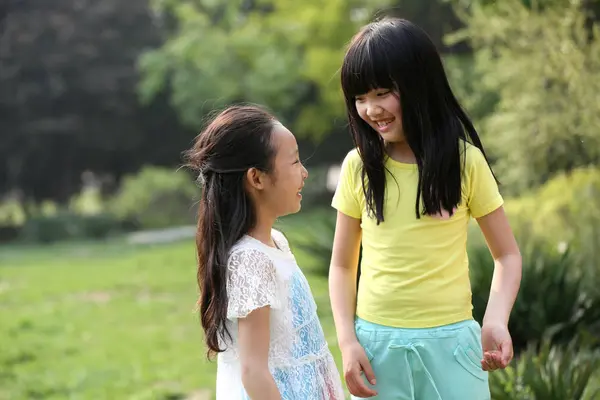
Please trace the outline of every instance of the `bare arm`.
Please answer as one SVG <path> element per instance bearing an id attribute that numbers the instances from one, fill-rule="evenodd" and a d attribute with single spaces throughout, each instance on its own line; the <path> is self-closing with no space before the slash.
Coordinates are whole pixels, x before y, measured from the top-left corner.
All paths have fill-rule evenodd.
<path id="1" fill-rule="evenodd" d="M 356 279 L 360 249 L 361 233 L 360 221 L 338 211 L 329 276 L 329 284 L 330 298 L 339 344 L 341 348 L 347 343 L 356 341 L 356 336 L 354 330 L 354 323 L 356 296 Z"/>
<path id="2" fill-rule="evenodd" d="M 508 327 L 509 318 L 520 287 L 522 268 L 521 257 L 518 246 L 512 232 L 505 214 L 502 207 L 477 220 L 479 224 L 494 260 L 494 270 L 490 293 L 482 328 L 482 343 L 484 354 L 482 361 L 483 370 L 493 370 L 506 367 L 513 358 L 513 346 Z"/>
<path id="3" fill-rule="evenodd" d="M 499 323 L 504 325 L 508 324 L 510 313 L 516 299 L 520 285 L 522 269 L 520 252 L 504 211 L 502 207 L 477 220 L 494 260 L 494 271 L 489 300 L 484 319 L 484 323 L 488 322 Z"/>
<path id="4" fill-rule="evenodd" d="M 268 367 L 268 358 L 270 338 L 270 307 L 263 307 L 252 311 L 247 317 L 238 319 L 238 335 L 242 376 L 242 382 L 247 393 L 252 400 L 281 400 L 280 394 Z"/>
<path id="5" fill-rule="evenodd" d="M 363 349 L 357 339 L 354 328 L 354 323 L 356 303 L 356 279 L 362 232 L 359 220 L 338 212 L 329 277 L 329 287 L 331 304 L 340 348 L 342 353 L 343 363 L 343 370 L 346 383 L 351 394 L 361 397 L 372 397 L 378 393 L 363 382 L 361 371 L 373 386 L 376 383 L 374 373 Z"/>

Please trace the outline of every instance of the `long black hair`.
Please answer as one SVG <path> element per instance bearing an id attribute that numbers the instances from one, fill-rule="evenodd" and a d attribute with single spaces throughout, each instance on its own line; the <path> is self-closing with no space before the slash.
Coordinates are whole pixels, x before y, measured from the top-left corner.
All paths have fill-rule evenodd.
<path id="1" fill-rule="evenodd" d="M 352 137 L 363 162 L 362 181 L 368 212 L 376 217 L 378 223 L 384 221 L 384 206 L 386 174 L 385 161 L 386 155 L 384 142 L 380 135 L 358 115 L 355 103 L 356 96 L 365 94 L 373 89 L 384 88 L 397 92 L 400 98 L 404 136 L 415 156 L 419 175 L 417 196 L 415 206 L 416 217 L 439 214 L 443 208 L 451 213 L 461 200 L 461 143 L 464 150 L 468 141 L 485 153 L 480 139 L 472 123 L 453 94 L 447 79 L 441 59 L 433 43 L 424 31 L 405 19 L 385 18 L 364 26 L 353 38 L 343 60 L 341 71 L 341 83 L 345 98 Z"/>
<path id="2" fill-rule="evenodd" d="M 246 190 L 245 177 L 248 170 L 253 167 L 265 172 L 271 172 L 275 152 L 271 141 L 274 119 L 270 113 L 257 106 L 244 106 L 231 107 L 217 115 L 196 139 L 192 148 L 184 153 L 187 166 L 198 172 L 202 188 L 202 193 L 199 205 L 196 241 L 198 259 L 197 278 L 200 294 L 199 302 L 201 323 L 204 331 L 209 357 L 224 350 L 221 346 L 225 340 L 232 338 L 226 326 L 227 302 L 227 264 L 229 252 L 234 244 L 256 224 L 256 216 L 255 207 Z"/>

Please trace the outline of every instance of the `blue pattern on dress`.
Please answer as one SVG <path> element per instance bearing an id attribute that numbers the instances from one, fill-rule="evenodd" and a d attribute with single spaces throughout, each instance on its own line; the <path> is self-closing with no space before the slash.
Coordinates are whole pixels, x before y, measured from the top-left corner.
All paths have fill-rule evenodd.
<path id="1" fill-rule="evenodd" d="M 292 349 L 292 357 L 297 360 L 312 355 L 319 354 L 322 347 L 326 344 L 321 326 L 317 317 L 313 299 L 309 286 L 300 270 L 293 274 L 290 283 L 290 299 L 293 318 L 292 326 L 298 330 L 298 338 L 295 342 Z M 318 371 L 316 363 L 312 362 L 300 366 L 301 371 L 299 375 L 304 377 L 302 382 L 304 387 L 295 385 L 287 377 L 288 370 L 277 368 L 274 372 L 274 378 L 282 396 L 282 400 L 322 400 L 322 393 L 310 393 L 308 398 L 308 389 L 314 381 L 319 379 L 323 371 Z"/>

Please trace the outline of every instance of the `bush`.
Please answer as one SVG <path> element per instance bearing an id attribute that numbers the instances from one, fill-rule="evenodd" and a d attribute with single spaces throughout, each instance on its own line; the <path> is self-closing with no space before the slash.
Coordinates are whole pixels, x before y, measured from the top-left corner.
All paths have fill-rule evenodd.
<path id="1" fill-rule="evenodd" d="M 299 250 L 310 255 L 315 262 L 315 272 L 322 276 L 328 277 L 333 247 L 337 212 L 331 208 L 319 209 L 303 216 L 299 216 L 291 217 L 287 226 L 282 226 L 282 230 L 288 237 L 293 251 Z M 359 283 L 361 272 L 362 247 L 359 254 L 357 273 L 357 289 Z"/>
<path id="2" fill-rule="evenodd" d="M 515 230 L 525 235 L 539 239 L 549 246 L 556 248 L 561 246 L 570 248 L 572 253 L 588 265 L 591 272 L 597 270 L 600 265 L 600 168 L 582 168 L 573 171 L 569 174 L 560 174 L 535 191 L 518 199 L 508 199 L 506 203 L 507 213 Z"/>
<path id="3" fill-rule="evenodd" d="M 546 340 L 537 352 L 535 346 L 531 346 L 516 359 L 513 365 L 504 370 L 497 370 L 490 374 L 490 387 L 492 398 L 496 400 L 567 400 L 596 399 L 600 392 L 594 385 L 593 379 L 596 372 L 600 372 L 600 358 L 598 352 L 581 345 L 580 340 L 573 340 L 565 346 L 553 346 Z"/>
<path id="4" fill-rule="evenodd" d="M 20 226 L 24 223 L 25 219 L 25 212 L 22 205 L 18 201 L 14 199 L 8 199 L 0 202 L 0 226 L 15 227 Z"/>
<path id="5" fill-rule="evenodd" d="M 336 213 L 328 210 L 319 209 L 305 215 L 291 217 L 281 226 L 281 230 L 285 233 L 294 251 L 297 249 L 311 256 L 315 261 L 318 273 L 323 276 L 328 276 L 329 267 L 332 251 L 335 228 L 335 221 Z"/>
<path id="6" fill-rule="evenodd" d="M 95 215 L 106 211 L 106 204 L 99 186 L 87 186 L 82 188 L 81 192 L 73 196 L 70 200 L 69 205 L 69 209 L 77 214 L 88 215 Z"/>
<path id="7" fill-rule="evenodd" d="M 161 228 L 180 225 L 187 225 L 195 223 L 194 201 L 199 198 L 200 189 L 194 183 L 190 175 L 183 171 L 177 172 L 173 170 L 156 167 L 145 167 L 136 175 L 125 177 L 119 192 L 111 203 L 111 208 L 118 217 L 124 220 L 135 221 L 141 227 L 147 229 Z"/>
<path id="8" fill-rule="evenodd" d="M 32 217 L 26 221 L 22 229 L 20 237 L 26 241 L 38 243 L 49 243 L 62 240 L 75 239 L 101 239 L 120 232 L 122 229 L 121 222 L 114 216 L 110 214 L 84 215 L 80 215 L 66 211 L 62 211 L 52 215 L 42 215 Z"/>
<path id="9" fill-rule="evenodd" d="M 586 281 L 587 276 L 569 252 L 562 253 L 550 250 L 545 246 L 533 242 L 529 245 L 522 245 L 523 272 L 520 290 L 512 312 L 509 326 L 516 352 L 526 348 L 528 344 L 540 341 L 545 336 L 551 337 L 553 343 L 566 343 L 579 332 L 598 332 L 598 318 L 600 314 L 600 300 L 597 292 L 591 290 Z M 469 247 L 470 270 L 473 298 L 473 317 L 481 323 L 485 312 L 494 268 L 494 263 L 486 246 L 478 245 Z"/>

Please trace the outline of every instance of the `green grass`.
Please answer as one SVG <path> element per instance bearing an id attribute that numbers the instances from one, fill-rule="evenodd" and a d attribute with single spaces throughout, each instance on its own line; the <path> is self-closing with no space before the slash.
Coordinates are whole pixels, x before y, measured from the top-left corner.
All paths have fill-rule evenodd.
<path id="1" fill-rule="evenodd" d="M 136 246 L 119 239 L 103 242 L 62 243 L 49 246 L 16 245 L 0 247 L 0 400 L 43 399 L 140 399 L 173 400 L 186 398 L 192 393 L 203 389 L 214 393 L 216 363 L 207 361 L 196 309 L 195 252 L 193 241 L 151 246 Z M 318 307 L 320 319 L 336 361 L 341 366 L 329 302 L 326 277 L 319 273 L 317 259 L 296 249 L 295 254 L 309 281 Z M 300 225 L 316 226 L 313 219 L 291 217 L 277 225 L 288 234 Z M 596 376 L 596 387 L 600 388 L 600 376 Z"/>
<path id="2" fill-rule="evenodd" d="M 131 246 L 119 241 L 102 243 L 63 244 L 47 247 L 0 247 L 0 400 L 35 399 L 182 399 L 200 389 L 214 390 L 216 364 L 206 360 L 200 325 L 195 308 L 197 296 L 194 246 L 192 241 L 152 246 Z M 305 254 L 297 254 L 299 265 L 304 266 L 319 308 L 320 317 L 336 360 L 340 361 L 329 304 L 326 279 L 311 272 L 314 262 Z"/>

